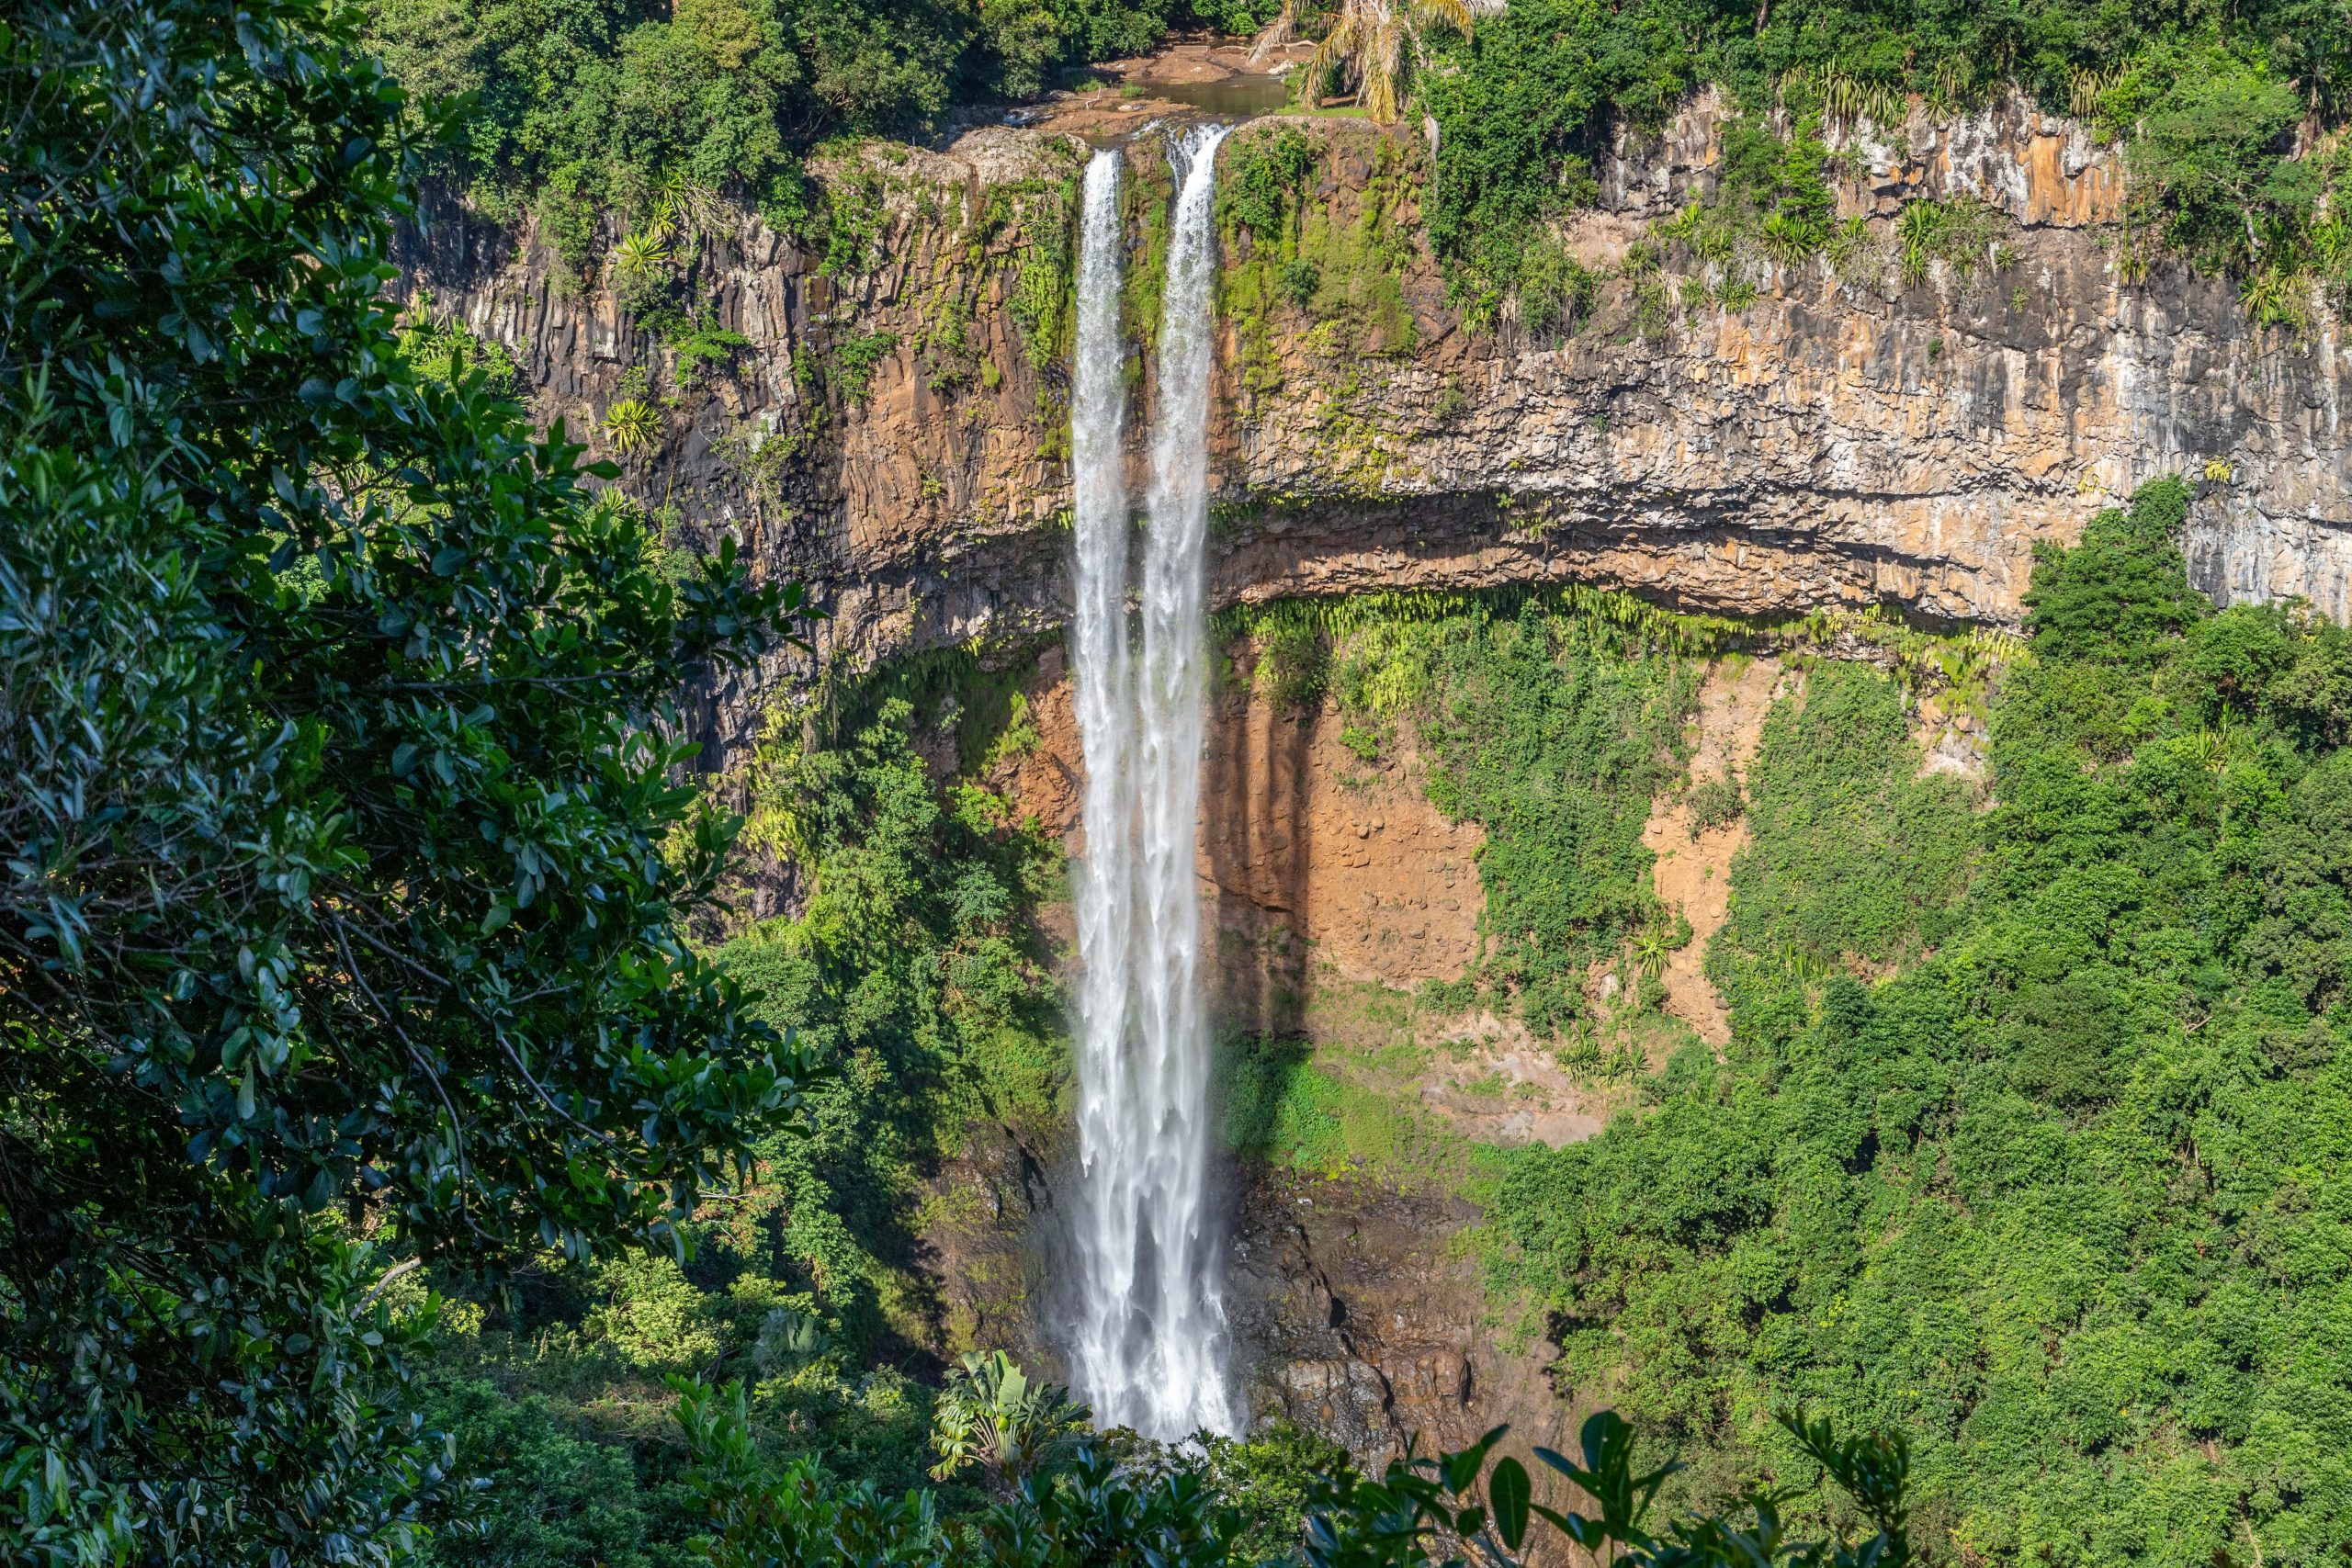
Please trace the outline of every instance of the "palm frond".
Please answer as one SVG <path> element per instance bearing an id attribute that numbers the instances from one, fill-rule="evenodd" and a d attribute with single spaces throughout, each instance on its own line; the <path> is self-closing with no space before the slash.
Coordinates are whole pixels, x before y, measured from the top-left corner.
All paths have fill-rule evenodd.
<path id="1" fill-rule="evenodd" d="M 1501 0 L 1341 0 L 1333 19 L 1307 67 L 1308 91 L 1318 96 L 1334 77 L 1357 95 L 1369 118 L 1380 124 L 1395 123 L 1404 112 L 1412 71 L 1424 61 L 1423 34 L 1437 28 L 1450 28 L 1469 36 L 1478 17 L 1500 14 Z"/>
<path id="2" fill-rule="evenodd" d="M 1314 107 L 1335 74 L 1340 76 L 1343 86 L 1349 85 L 1345 73 L 1355 62 L 1359 51 L 1360 19 L 1352 6 L 1343 9 L 1326 36 L 1319 40 L 1306 68 L 1307 107 Z"/>
<path id="3" fill-rule="evenodd" d="M 636 273 L 649 272 L 666 267 L 673 257 L 662 230 L 650 228 L 625 235 L 616 249 L 616 261 L 622 270 Z"/>
<path id="4" fill-rule="evenodd" d="M 1466 37 L 1472 34 L 1480 11 L 1476 0 L 1413 0 L 1421 26 L 1442 25 L 1450 26 Z M 1489 15 L 1499 15 L 1502 7 L 1497 3 Z"/>
<path id="5" fill-rule="evenodd" d="M 1402 96 L 1406 22 L 1391 8 L 1384 5 L 1377 26 L 1373 30 L 1371 51 L 1362 71 L 1363 103 L 1368 118 L 1377 124 L 1393 124 L 1398 117 Z"/>
<path id="6" fill-rule="evenodd" d="M 1273 50 L 1294 41 L 1299 38 L 1296 11 L 1298 0 L 1283 0 L 1276 17 L 1261 30 L 1253 41 L 1249 59 L 1250 63 L 1256 64 Z"/>

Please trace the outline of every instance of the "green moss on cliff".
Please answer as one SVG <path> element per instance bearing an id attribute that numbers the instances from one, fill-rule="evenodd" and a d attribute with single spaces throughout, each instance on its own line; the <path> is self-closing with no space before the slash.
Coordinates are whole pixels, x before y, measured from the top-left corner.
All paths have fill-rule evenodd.
<path id="1" fill-rule="evenodd" d="M 1336 365 L 1409 354 L 1416 335 L 1402 281 L 1414 256 L 1412 205 L 1419 164 L 1401 141 L 1388 137 L 1368 138 L 1369 152 L 1350 144 L 1335 149 L 1325 135 L 1277 122 L 1238 133 L 1224 159 L 1218 216 L 1227 261 L 1220 276 L 1220 317 L 1233 324 L 1239 349 L 1238 367 L 1245 416 L 1284 384 L 1283 344 L 1320 362 Z M 1340 160 L 1369 158 L 1359 190 L 1339 176 Z"/>
<path id="2" fill-rule="evenodd" d="M 1124 285 L 1124 310 L 1128 328 L 1148 349 L 1156 346 L 1161 323 L 1161 301 L 1165 282 L 1171 222 L 1172 179 L 1159 139 L 1148 139 L 1129 154 L 1125 178 L 1121 182 L 1122 209 L 1131 240 Z"/>

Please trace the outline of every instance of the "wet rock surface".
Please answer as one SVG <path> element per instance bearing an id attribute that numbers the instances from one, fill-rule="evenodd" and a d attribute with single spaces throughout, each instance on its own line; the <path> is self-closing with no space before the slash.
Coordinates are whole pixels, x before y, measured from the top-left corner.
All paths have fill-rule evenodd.
<path id="1" fill-rule="evenodd" d="M 1478 1212 L 1459 1199 L 1396 1191 L 1364 1182 L 1305 1178 L 1261 1168 L 1244 1187 L 1230 1257 L 1229 1303 L 1250 1406 L 1256 1420 L 1283 1417 L 1340 1441 L 1360 1456 L 1378 1462 L 1417 1439 L 1419 1451 L 1464 1446 L 1498 1423 L 1512 1424 L 1514 1448 L 1565 1441 L 1569 1407 L 1555 1397 L 1544 1370 L 1550 1354 L 1540 1342 L 1517 1347 L 1492 1323 L 1475 1259 L 1458 1252 L 1453 1241 Z"/>

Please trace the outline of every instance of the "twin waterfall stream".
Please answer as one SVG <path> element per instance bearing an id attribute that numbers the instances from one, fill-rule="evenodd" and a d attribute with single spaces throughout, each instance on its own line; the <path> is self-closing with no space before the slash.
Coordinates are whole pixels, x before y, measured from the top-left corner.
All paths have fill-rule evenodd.
<path id="1" fill-rule="evenodd" d="M 1227 127 L 1192 129 L 1170 145 L 1176 193 L 1159 330 L 1137 644 L 1128 608 L 1131 520 L 1124 462 L 1126 390 L 1120 310 L 1124 231 L 1118 189 L 1123 153 L 1098 151 L 1084 176 L 1071 420 L 1076 548 L 1071 656 L 1085 771 L 1085 854 L 1073 890 L 1081 973 L 1076 1000 L 1080 1182 L 1073 1205 L 1080 1278 L 1070 1350 L 1072 1380 L 1102 1426 L 1127 1426 L 1156 1438 L 1238 1433 L 1242 1419 L 1230 1386 L 1216 1220 L 1210 1197 L 1210 1060 L 1200 985 L 1201 928 L 1193 850 L 1207 675 L 1204 567 L 1209 383 L 1214 366 L 1214 161 Z"/>

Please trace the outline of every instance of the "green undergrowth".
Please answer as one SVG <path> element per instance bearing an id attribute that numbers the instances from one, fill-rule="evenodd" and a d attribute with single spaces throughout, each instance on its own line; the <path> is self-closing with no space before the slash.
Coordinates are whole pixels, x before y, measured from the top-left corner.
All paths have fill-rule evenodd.
<path id="1" fill-rule="evenodd" d="M 1451 818 L 1477 822 L 1486 831 L 1477 866 L 1486 898 L 1475 991 L 1548 1038 L 1566 1032 L 1580 1015 L 1587 966 L 1614 953 L 1639 928 L 1665 919 L 1648 886 L 1652 853 L 1639 842 L 1653 796 L 1681 776 L 1685 725 L 1704 664 L 1671 646 L 1709 628 L 1624 597 L 1568 593 L 1490 601 L 1477 597 L 1297 603 L 1251 612 L 1253 631 L 1275 654 L 1302 643 L 1300 628 L 1328 640 L 1327 687 L 1373 752 L 1409 724 L 1426 763 L 1429 798 Z"/>
<path id="2" fill-rule="evenodd" d="M 1400 989 L 1373 982 L 1349 982 L 1322 968 L 1294 1033 L 1274 1035 L 1229 1032 L 1217 1043 L 1220 1126 L 1225 1145 L 1239 1157 L 1327 1179 L 1358 1179 L 1407 1192 L 1441 1192 L 1477 1200 L 1490 1189 L 1498 1168 L 1498 1152 L 1423 1096 L 1434 1072 L 1476 1052 L 1484 1043 L 1442 1033 L 1461 1010 L 1433 1003 L 1431 988 Z"/>
<path id="3" fill-rule="evenodd" d="M 482 376 L 485 389 L 495 396 L 519 405 L 525 401 L 526 391 L 521 369 L 504 344 L 479 338 L 456 320 L 437 314 L 429 296 L 419 290 L 402 314 L 397 343 L 401 357 L 422 375 L 447 385 L 469 373 Z"/>
<path id="4" fill-rule="evenodd" d="M 1582 1013 L 1584 972 L 1645 927 L 1667 920 L 1650 888 L 1651 852 L 1640 842 L 1652 799 L 1682 775 L 1684 721 L 1694 705 L 1702 667 L 1693 660 L 1627 652 L 1583 618 L 1548 616 L 1530 606 L 1509 621 L 1457 623 L 1436 631 L 1408 627 L 1364 636 L 1351 643 L 1336 677 L 1344 697 L 1371 716 L 1414 722 L 1429 764 L 1428 795 L 1449 818 L 1477 822 L 1486 832 L 1477 862 L 1487 898 L 1481 922 L 1480 988 L 1509 1002 L 1539 1037 L 1562 1033 Z"/>
<path id="5" fill-rule="evenodd" d="M 759 924 L 720 949 L 721 964 L 765 994 L 767 1009 L 833 1054 L 842 1071 L 819 1095 L 815 1135 L 768 1148 L 764 1185 L 782 1221 L 776 1253 L 786 1272 L 808 1284 L 826 1328 L 862 1348 L 938 1338 L 940 1304 L 927 1298 L 910 1226 L 919 1190 L 940 1161 L 963 1152 L 974 1130 L 994 1124 L 1043 1129 L 1059 1118 L 1068 1064 L 1057 995 L 1029 911 L 1057 889 L 1059 853 L 978 778 L 1005 750 L 1035 743 L 1015 671 L 991 671 L 960 649 L 906 662 L 827 691 L 808 711 L 779 711 L 750 769 L 747 842 L 789 855 L 800 881 L 801 912 Z"/>
<path id="6" fill-rule="evenodd" d="M 1300 1039 L 1243 1036 L 1227 1041 L 1220 1053 L 1224 1079 L 1223 1135 L 1227 1147 L 1240 1156 L 1328 1179 L 1360 1178 L 1405 1191 L 1457 1190 L 1474 1168 L 1478 1153 L 1471 1142 L 1420 1108 L 1411 1079 L 1375 1054 L 1363 1060 Z"/>
<path id="7" fill-rule="evenodd" d="M 1953 927 L 1978 839 L 1970 788 L 1951 773 L 1920 776 L 1919 747 L 1909 739 L 1910 706 L 1895 682 L 1865 666 L 1824 662 L 1809 671 L 1802 700 L 1783 699 L 1769 716 L 1746 777 L 1746 816 L 1754 844 L 1732 868 L 1732 917 L 1709 955 L 1708 976 L 1731 1002 L 1736 1021 L 1746 1005 L 1769 1006 L 1784 996 L 1783 972 L 1825 973 L 1901 963 L 1944 941 Z M 1759 997 L 1755 964 L 1768 966 Z"/>
<path id="8" fill-rule="evenodd" d="M 2331 1562 L 2352 1529 L 2352 1307 L 2344 1105 L 2352 1089 L 2352 635 L 2289 605 L 2214 610 L 2188 587 L 2177 542 L 2188 492 L 2167 479 L 2091 522 L 2075 549 L 2041 551 L 2029 598 L 2032 649 L 1992 682 L 1989 800 L 1919 773 L 1894 682 L 1872 670 L 1821 666 L 1772 714 L 1747 779 L 1751 844 L 1735 864 L 1732 915 L 1708 959 L 1732 1006 L 1730 1046 L 1686 1049 L 1640 1086 L 1640 1105 L 1585 1145 L 1513 1152 L 1488 1213 L 1497 1288 L 1534 1297 L 1548 1313 L 1566 1387 L 1606 1389 L 1697 1462 L 1673 1484 L 1694 1495 L 1783 1458 L 1765 1413 L 1790 1404 L 1913 1433 L 1917 1533 L 1974 1561 L 2089 1564 Z"/>
<path id="9" fill-rule="evenodd" d="M 933 1393 L 922 1379 L 826 1331 L 813 1292 L 775 1267 L 776 1214 L 750 1212 L 691 1227 L 692 1261 L 636 1255 L 596 1266 L 549 1259 L 520 1274 L 503 1300 L 445 1311 L 423 1413 L 456 1438 L 465 1466 L 485 1484 L 464 1516 L 438 1530 L 423 1561 L 449 1568 L 594 1562 L 608 1568 L 680 1568 L 704 1560 L 692 1543 L 708 1526 L 704 1503 L 686 1483 L 671 1379 L 746 1378 L 763 1445 L 779 1458 L 817 1457 L 832 1474 L 901 1491 L 925 1483 Z M 949 1488 L 951 1506 L 977 1502 L 967 1487 Z"/>
<path id="10" fill-rule="evenodd" d="M 792 856 L 800 911 L 752 925 L 718 951 L 719 964 L 762 994 L 761 1010 L 825 1050 L 839 1070 L 814 1089 L 810 1129 L 760 1143 L 733 1191 L 705 1199 L 684 1260 L 634 1254 L 600 1265 L 545 1259 L 509 1292 L 445 1315 L 435 1404 L 489 1486 L 479 1519 L 435 1540 L 433 1560 L 450 1565 L 598 1562 L 615 1568 L 684 1568 L 707 1512 L 684 1482 L 672 1378 L 747 1380 L 760 1447 L 780 1461 L 813 1457 L 831 1476 L 899 1494 L 926 1484 L 933 1404 L 930 1353 L 947 1339 L 948 1310 L 934 1297 L 918 1238 L 930 1179 L 991 1130 L 1046 1131 L 1064 1119 L 1068 1066 L 1057 998 L 1029 913 L 1059 883 L 1059 854 L 978 781 L 988 767 L 1037 741 L 1022 694 L 1023 666 L 990 670 L 969 651 L 951 649 L 823 685 L 808 705 L 777 710 L 748 771 L 720 787 L 748 799 L 747 842 Z M 944 1508 L 977 1508 L 981 1495 L 959 1483 L 936 1489 Z"/>

